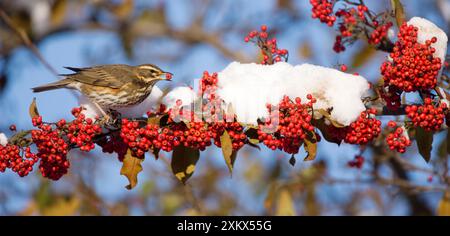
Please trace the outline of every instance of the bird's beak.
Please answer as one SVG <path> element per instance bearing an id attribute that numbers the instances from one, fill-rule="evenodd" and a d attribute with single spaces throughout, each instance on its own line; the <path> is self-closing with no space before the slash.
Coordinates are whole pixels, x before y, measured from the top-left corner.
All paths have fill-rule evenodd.
<path id="1" fill-rule="evenodd" d="M 170 72 L 163 72 L 160 77 L 163 81 L 164 80 L 171 81 L 173 74 Z"/>

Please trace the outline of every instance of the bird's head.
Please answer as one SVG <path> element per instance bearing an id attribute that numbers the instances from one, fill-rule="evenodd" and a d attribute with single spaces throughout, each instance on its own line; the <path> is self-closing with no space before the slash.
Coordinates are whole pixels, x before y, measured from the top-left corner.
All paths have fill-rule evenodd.
<path id="1" fill-rule="evenodd" d="M 141 64 L 143 65 L 136 66 L 138 77 L 148 83 L 155 83 L 158 81 L 162 80 L 166 80 L 170 81 L 172 77 L 172 73 L 164 71 L 155 65 L 151 64 Z"/>

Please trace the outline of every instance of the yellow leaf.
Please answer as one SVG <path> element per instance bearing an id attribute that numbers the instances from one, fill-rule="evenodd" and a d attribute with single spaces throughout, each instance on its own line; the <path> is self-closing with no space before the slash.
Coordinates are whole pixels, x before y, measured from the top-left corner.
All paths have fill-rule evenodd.
<path id="1" fill-rule="evenodd" d="M 312 51 L 311 47 L 309 43 L 306 42 L 304 43 L 299 47 L 298 52 L 301 57 L 308 59 L 312 57 Z"/>
<path id="2" fill-rule="evenodd" d="M 450 192 L 446 192 L 440 201 L 438 205 L 437 212 L 438 215 L 441 216 L 450 216 Z"/>
<path id="3" fill-rule="evenodd" d="M 77 212 L 81 205 L 81 201 L 78 197 L 73 197 L 67 200 L 63 198 L 57 198 L 55 202 L 50 206 L 43 209 L 42 210 L 42 215 L 47 216 L 69 216 L 73 215 Z"/>
<path id="4" fill-rule="evenodd" d="M 129 185 L 125 187 L 129 190 L 133 188 L 137 185 L 138 180 L 137 177 L 139 173 L 143 170 L 142 165 L 143 159 L 133 156 L 131 151 L 129 148 L 126 155 L 124 159 L 123 160 L 123 164 L 121 169 L 120 174 L 126 176 L 129 181 Z"/>
<path id="5" fill-rule="evenodd" d="M 175 147 L 172 156 L 171 165 L 172 171 L 177 178 L 184 184 L 185 184 L 187 180 L 191 177 L 195 170 L 195 166 L 199 158 L 200 154 L 199 150 L 182 146 L 177 146 L 179 147 Z"/>
<path id="6" fill-rule="evenodd" d="M 123 0 L 122 3 L 119 4 L 113 7 L 111 10 L 115 16 L 119 19 L 125 19 L 130 16 L 131 13 L 133 12 L 134 2 L 133 0 Z"/>
<path id="7" fill-rule="evenodd" d="M 293 200 L 291 194 L 287 189 L 283 189 L 278 195 L 276 210 L 275 214 L 278 216 L 294 216 L 295 214 L 295 209 Z"/>
<path id="8" fill-rule="evenodd" d="M 29 114 L 31 118 L 38 116 L 39 116 L 39 112 L 38 111 L 36 102 L 36 98 L 33 98 L 33 100 L 31 104 L 30 105 L 29 110 Z"/>
<path id="9" fill-rule="evenodd" d="M 236 156 L 237 153 L 233 151 L 232 146 L 232 142 L 230 137 L 227 131 L 223 131 L 225 132 L 221 135 L 220 139 L 222 150 L 223 156 L 229 170 L 230 174 L 232 174 L 234 164 L 237 154 Z"/>
<path id="10" fill-rule="evenodd" d="M 403 23 L 405 20 L 405 14 L 403 6 L 400 0 L 391 0 L 391 5 L 395 15 L 397 26 L 400 27 Z"/>
<path id="11" fill-rule="evenodd" d="M 310 135 L 305 139 L 304 144 L 305 151 L 307 152 L 307 156 L 305 157 L 304 161 L 308 161 L 313 160 L 316 158 L 317 148 L 317 141 L 316 136 L 314 132 L 311 132 L 311 135 Z"/>

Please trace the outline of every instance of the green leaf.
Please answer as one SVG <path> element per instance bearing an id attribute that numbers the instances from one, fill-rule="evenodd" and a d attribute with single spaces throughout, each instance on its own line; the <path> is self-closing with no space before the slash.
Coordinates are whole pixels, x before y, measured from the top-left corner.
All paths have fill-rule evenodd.
<path id="1" fill-rule="evenodd" d="M 403 23 L 405 20 L 405 14 L 403 6 L 400 0 L 391 0 L 391 5 L 395 15 L 397 26 L 400 27 Z"/>
<path id="2" fill-rule="evenodd" d="M 120 174 L 126 176 L 130 184 L 125 187 L 129 190 L 135 187 L 136 186 L 138 181 L 137 176 L 143 169 L 141 163 L 142 163 L 144 159 L 139 158 L 132 155 L 132 153 L 130 149 L 128 149 L 126 154 L 123 160 L 123 164 L 121 170 L 120 169 Z"/>
<path id="3" fill-rule="evenodd" d="M 431 158 L 431 154 L 433 139 L 433 133 L 425 130 L 417 126 L 416 131 L 416 140 L 419 152 L 426 162 L 429 162 Z"/>
<path id="4" fill-rule="evenodd" d="M 184 184 L 192 175 L 194 173 L 196 164 L 199 159 L 200 155 L 200 151 L 197 149 L 189 148 L 181 145 L 174 148 L 172 156 L 171 165 L 172 171 L 177 178 Z"/>
<path id="5" fill-rule="evenodd" d="M 310 161 L 315 159 L 316 158 L 317 150 L 317 141 L 316 134 L 313 132 L 311 132 L 311 134 L 307 136 L 307 137 L 304 142 L 304 148 L 307 153 L 307 155 L 304 160 L 305 161 Z"/>
<path id="6" fill-rule="evenodd" d="M 223 156 L 229 170 L 230 174 L 231 176 L 232 174 L 233 168 L 235 160 L 237 156 L 237 152 L 232 150 L 232 142 L 230 137 L 227 131 L 223 131 L 225 132 L 221 135 L 220 139 L 222 150 Z"/>
<path id="7" fill-rule="evenodd" d="M 36 98 L 33 98 L 33 100 L 31 104 L 30 105 L 29 110 L 29 114 L 31 118 L 33 118 L 37 116 L 39 116 L 39 112 L 38 111 L 36 102 Z"/>

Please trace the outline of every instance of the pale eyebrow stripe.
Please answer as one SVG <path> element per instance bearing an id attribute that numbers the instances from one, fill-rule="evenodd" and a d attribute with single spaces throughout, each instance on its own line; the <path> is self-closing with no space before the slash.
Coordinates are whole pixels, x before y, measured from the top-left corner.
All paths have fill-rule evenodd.
<path id="1" fill-rule="evenodd" d="M 151 69 L 155 70 L 155 68 L 150 66 L 141 66 L 138 68 L 145 69 Z"/>

